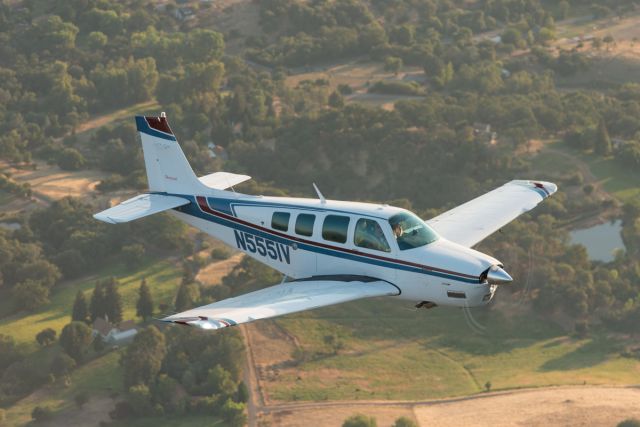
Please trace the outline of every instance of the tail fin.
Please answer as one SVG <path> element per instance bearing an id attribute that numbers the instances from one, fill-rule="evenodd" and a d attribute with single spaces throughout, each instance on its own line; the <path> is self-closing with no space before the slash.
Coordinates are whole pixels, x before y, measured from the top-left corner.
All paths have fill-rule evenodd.
<path id="1" fill-rule="evenodd" d="M 178 194 L 194 194 L 206 188 L 195 175 L 173 133 L 169 126 L 165 113 L 161 113 L 160 117 L 144 116 L 136 116 L 136 125 L 141 138 L 149 187 L 150 191 L 164 192 Z"/>

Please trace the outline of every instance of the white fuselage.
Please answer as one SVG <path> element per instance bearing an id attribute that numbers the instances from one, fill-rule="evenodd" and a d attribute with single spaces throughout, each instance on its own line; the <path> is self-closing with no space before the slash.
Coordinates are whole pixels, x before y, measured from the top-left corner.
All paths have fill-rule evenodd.
<path id="1" fill-rule="evenodd" d="M 229 198 L 179 195 L 193 201 L 188 205 L 177 208 L 172 211 L 178 218 L 288 276 L 297 279 L 319 276 L 366 276 L 390 282 L 401 290 L 399 298 L 417 302 L 427 302 L 442 306 L 472 307 L 487 304 L 492 297 L 496 287 L 480 277 L 488 268 L 501 263 L 492 257 L 441 238 L 423 246 L 401 250 L 389 222 L 390 216 L 407 211 L 385 205 L 292 198 L 252 196 L 226 192 Z M 389 246 L 385 251 L 359 246 L 355 240 L 356 226 L 361 219 L 377 223 Z M 340 217 L 344 226 L 345 242 L 330 236 L 324 222 L 327 216 Z"/>

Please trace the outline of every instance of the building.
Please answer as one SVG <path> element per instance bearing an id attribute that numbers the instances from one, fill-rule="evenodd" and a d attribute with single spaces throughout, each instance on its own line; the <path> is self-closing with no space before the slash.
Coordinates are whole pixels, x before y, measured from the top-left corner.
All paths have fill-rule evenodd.
<path id="1" fill-rule="evenodd" d="M 105 342 L 114 345 L 122 344 L 131 341 L 138 331 L 137 331 L 135 323 L 133 320 L 129 320 L 121 322 L 116 326 L 109 322 L 108 319 L 98 318 L 93 323 L 93 333 L 94 337 L 100 337 Z"/>

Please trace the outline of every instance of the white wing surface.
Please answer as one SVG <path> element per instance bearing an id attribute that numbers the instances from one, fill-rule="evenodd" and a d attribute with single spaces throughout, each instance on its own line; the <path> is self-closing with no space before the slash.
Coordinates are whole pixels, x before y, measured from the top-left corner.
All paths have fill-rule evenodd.
<path id="1" fill-rule="evenodd" d="M 127 222 L 167 210 L 184 205 L 189 204 L 189 200 L 179 197 L 156 194 L 142 194 L 127 200 L 111 208 L 95 214 L 94 218 L 111 224 Z"/>
<path id="2" fill-rule="evenodd" d="M 557 186 L 549 182 L 514 180 L 498 188 L 425 222 L 446 239 L 467 247 L 472 247 L 522 214 L 532 209 L 543 200 L 557 191 Z"/>
<path id="3" fill-rule="evenodd" d="M 399 295 L 399 288 L 387 282 L 360 276 L 327 276 L 284 283 L 196 308 L 164 318 L 163 321 L 198 327 L 202 329 L 217 329 L 258 320 L 336 304 L 369 297 Z"/>
<path id="4" fill-rule="evenodd" d="M 251 177 L 247 175 L 243 175 L 226 172 L 216 172 L 198 178 L 201 183 L 210 188 L 219 190 L 223 190 L 234 186 L 251 179 Z"/>

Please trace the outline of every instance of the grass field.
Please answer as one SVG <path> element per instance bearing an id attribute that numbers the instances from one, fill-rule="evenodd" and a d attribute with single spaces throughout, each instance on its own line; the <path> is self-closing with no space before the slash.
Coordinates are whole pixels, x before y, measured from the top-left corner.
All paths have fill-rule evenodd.
<path id="1" fill-rule="evenodd" d="M 0 333 L 12 336 L 18 343 L 25 344 L 34 350 L 37 345 L 34 338 L 37 333 L 46 328 L 52 328 L 59 333 L 70 320 L 72 305 L 78 290 L 83 290 L 88 302 L 95 283 L 99 278 L 114 276 L 119 280 L 119 291 L 122 297 L 124 309 L 124 319 L 135 319 L 135 305 L 137 298 L 137 292 L 140 282 L 144 276 L 151 289 L 156 305 L 163 303 L 170 303 L 175 295 L 182 272 L 171 262 L 148 259 L 141 267 L 132 272 L 125 269 L 121 264 L 104 270 L 95 277 L 61 284 L 54 288 L 51 298 L 51 303 L 40 310 L 28 313 L 24 312 L 7 316 L 7 311 L 12 307 L 6 297 L 0 307 Z"/>
<path id="2" fill-rule="evenodd" d="M 469 326 L 462 310 L 442 308 L 428 311 L 410 311 L 401 302 L 376 300 L 333 307 L 278 320 L 278 324 L 297 339 L 303 349 L 313 357 L 297 366 L 279 368 L 277 376 L 265 384 L 269 395 L 274 400 L 424 399 L 468 395 L 483 391 L 486 383 L 491 382 L 493 390 L 568 384 L 634 384 L 640 374 L 640 361 L 619 357 L 623 342 L 597 333 L 586 339 L 572 339 L 555 323 L 530 315 L 523 307 L 520 314 L 508 316 L 500 309 L 476 309 L 472 311 L 476 327 Z M 326 335 L 333 335 L 344 344 L 335 356 L 324 340 Z"/>

